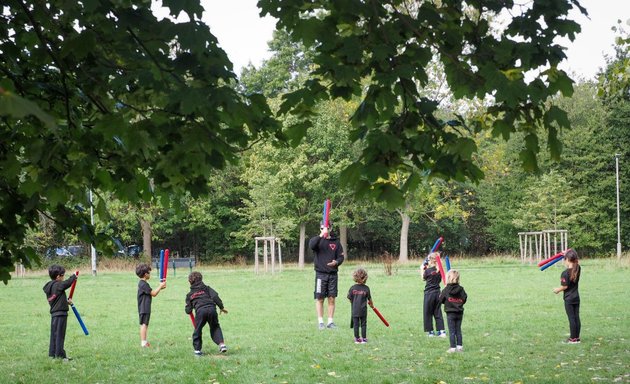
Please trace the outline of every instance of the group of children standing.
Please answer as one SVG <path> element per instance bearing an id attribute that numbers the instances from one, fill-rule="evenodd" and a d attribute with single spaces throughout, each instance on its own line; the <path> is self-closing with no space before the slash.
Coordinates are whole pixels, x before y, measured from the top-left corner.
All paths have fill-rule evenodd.
<path id="1" fill-rule="evenodd" d="M 200 272 L 192 272 L 189 276 L 190 290 L 185 299 L 185 313 L 192 314 L 194 308 L 196 316 L 191 316 L 194 320 L 194 331 L 192 337 L 194 355 L 202 355 L 202 332 L 205 325 L 209 324 L 212 339 L 219 347 L 219 352 L 226 353 L 227 347 L 224 342 L 221 327 L 218 320 L 217 306 L 222 313 L 228 314 L 217 292 L 210 287 L 203 283 L 203 278 Z M 59 265 L 50 265 L 49 270 L 50 280 L 43 288 L 50 306 L 51 320 L 51 327 L 49 349 L 49 357 L 54 358 L 59 358 L 65 361 L 72 360 L 66 354 L 64 347 L 69 305 L 73 301 L 67 297 L 65 292 L 77 278 L 77 274 L 72 274 L 68 279 L 64 280 L 65 268 Z M 152 298 L 158 295 L 162 289 L 166 289 L 166 281 L 161 281 L 156 289 L 152 289 L 148 282 L 151 276 L 151 267 L 146 264 L 141 264 L 136 267 L 136 274 L 140 279 L 138 283 L 137 299 L 140 329 L 141 347 L 146 348 L 151 346 L 147 339 L 148 327 L 150 322 Z"/>
<path id="2" fill-rule="evenodd" d="M 461 328 L 467 295 L 463 287 L 459 284 L 460 276 L 459 272 L 451 268 L 446 275 L 447 286 L 440 292 L 441 276 L 436 267 L 437 252 L 430 254 L 422 277 L 425 281 L 423 315 L 425 331 L 429 337 L 446 337 L 441 310 L 442 304 L 447 315 L 450 343 L 449 353 L 463 351 L 463 341 Z M 209 324 L 212 341 L 218 345 L 221 353 L 227 352 L 218 318 L 217 306 L 222 313 L 228 313 L 216 291 L 204 283 L 200 272 L 192 272 L 189 276 L 190 290 L 185 299 L 185 313 L 190 314 L 195 311 L 194 323 L 195 327 L 192 338 L 194 355 L 202 355 L 202 330 L 205 325 Z M 49 351 L 49 357 L 70 360 L 66 354 L 64 345 L 69 305 L 73 302 L 67 297 L 65 292 L 78 277 L 74 274 L 64 281 L 65 269 L 59 265 L 51 265 L 49 269 L 50 280 L 43 288 L 50 306 L 51 324 Z M 564 255 L 565 270 L 561 273 L 561 286 L 553 289 L 554 293 L 563 292 L 566 312 L 569 320 L 570 336 L 566 343 L 573 344 L 580 343 L 581 324 L 579 314 L 580 300 L 578 288 L 581 271 L 577 253 L 572 249 L 568 249 Z M 353 272 L 353 280 L 357 283 L 349 289 L 347 296 L 352 306 L 351 326 L 354 331 L 354 339 L 357 344 L 367 344 L 367 306 L 373 306 L 370 290 L 366 284 L 368 275 L 364 268 L 360 268 Z M 158 295 L 161 290 L 166 289 L 166 281 L 161 281 L 157 289 L 151 289 L 149 283 L 151 268 L 148 264 L 139 264 L 136 269 L 136 275 L 140 278 L 137 295 L 140 329 L 141 347 L 150 347 L 147 336 L 150 319 L 152 298 Z"/>
<path id="3" fill-rule="evenodd" d="M 447 352 L 463 352 L 462 323 L 467 294 L 464 288 L 459 284 L 460 274 L 457 270 L 451 269 L 446 274 L 446 287 L 440 292 L 441 275 L 436 266 L 436 260 L 439 253 L 434 251 L 427 258 L 427 262 L 423 267 L 422 277 L 425 283 L 423 306 L 423 320 L 424 330 L 429 337 L 447 337 L 441 310 L 442 304 L 446 313 L 449 332 L 450 347 Z M 561 286 L 552 290 L 556 293 L 564 292 L 565 309 L 569 320 L 570 336 L 566 342 L 570 344 L 580 343 L 580 334 L 581 324 L 579 314 L 580 299 L 578 289 L 581 270 L 576 251 L 569 248 L 564 254 L 564 261 L 566 268 L 561 275 Z M 349 289 L 347 297 L 351 301 L 352 312 L 351 328 L 354 328 L 355 343 L 360 344 L 367 343 L 367 305 L 373 306 L 370 290 L 366 283 L 369 274 L 361 267 L 353 272 L 353 280 L 357 283 Z"/>

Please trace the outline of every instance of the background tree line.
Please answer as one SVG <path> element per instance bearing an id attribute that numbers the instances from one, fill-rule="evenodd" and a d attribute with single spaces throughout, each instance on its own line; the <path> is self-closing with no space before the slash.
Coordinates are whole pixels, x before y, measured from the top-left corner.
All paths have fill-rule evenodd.
<path id="1" fill-rule="evenodd" d="M 577 0 L 558 0 L 517 4 L 512 1 L 416 1 L 342 2 L 326 0 L 310 3 L 259 0 L 260 14 L 277 18 L 277 31 L 270 48 L 276 53 L 262 68 L 247 67 L 238 78 L 232 64 L 201 17 L 205 10 L 200 1 L 165 1 L 171 18 L 157 18 L 147 0 L 85 2 L 6 0 L 0 18 L 0 220 L 0 280 L 7 283 L 15 261 L 35 266 L 47 248 L 74 243 L 93 244 L 106 255 L 117 252 L 113 244 L 143 243 L 146 252 L 164 246 L 204 260 L 228 260 L 251 254 L 253 235 L 272 234 L 284 239 L 286 256 L 305 262 L 304 240 L 315 232 L 324 197 L 334 200 L 333 219 L 351 258 L 393 253 L 403 261 L 417 253 L 423 254 L 438 234 L 447 238 L 447 251 L 481 254 L 514 250 L 516 231 L 539 226 L 570 225 L 572 244 L 589 252 L 605 252 L 614 237 L 614 192 L 611 162 L 614 151 L 627 156 L 628 40 L 621 30 L 617 55 L 611 59 L 598 84 L 576 83 L 558 66 L 566 57 L 560 39 L 574 40 L 581 27 L 569 15 L 571 9 L 587 14 Z M 510 15 L 501 26 L 494 22 L 498 14 Z M 628 175 L 622 166 L 622 187 Z M 87 203 L 88 189 L 95 198 Z M 97 221 L 91 225 L 92 208 Z"/>
<path id="2" fill-rule="evenodd" d="M 424 255 L 438 236 L 445 236 L 445 252 L 453 254 L 480 255 L 518 252 L 518 232 L 548 229 L 568 229 L 570 244 L 585 254 L 605 255 L 614 252 L 616 241 L 615 153 L 622 155 L 620 173 L 622 218 L 630 217 L 626 191 L 630 176 L 626 161 L 630 142 L 630 100 L 627 82 L 618 76 L 628 55 L 628 40 L 619 39 L 616 56 L 610 58 L 597 83 L 580 81 L 571 97 L 558 98 L 555 102 L 566 111 L 572 128 L 559 133 L 563 143 L 563 158 L 558 162 L 544 154 L 539 157 L 539 171 L 533 174 L 522 169 L 519 156 L 524 146 L 523 134 L 514 134 L 507 140 L 498 139 L 488 132 L 470 135 L 480 150 L 476 158 L 485 177 L 477 183 L 424 179 L 405 199 L 404 205 L 395 210 L 388 209 L 386 203 L 355 196 L 341 178 L 344 169 L 361 155 L 361 147 L 351 139 L 350 117 L 359 100 L 320 102 L 312 119 L 313 127 L 297 147 L 278 146 L 270 142 L 259 142 L 240 155 L 240 162 L 208 176 L 208 196 L 196 198 L 189 194 L 173 195 L 149 209 L 122 203 L 111 195 L 107 200 L 111 221 L 96 223 L 97 230 L 106 231 L 126 244 L 142 243 L 142 222 L 150 221 L 153 250 L 168 247 L 182 256 L 193 256 L 205 261 L 222 262 L 253 258 L 253 236 L 276 236 L 281 238 L 285 260 L 302 263 L 310 257 L 304 246 L 309 237 L 317 233 L 323 199 L 331 198 L 333 203 L 332 219 L 346 246 L 350 259 L 373 259 L 388 253 L 402 260 Z M 274 55 L 259 68 L 244 67 L 238 85 L 245 94 L 263 93 L 270 99 L 272 108 L 279 108 L 281 95 L 299 87 L 313 64 L 308 49 L 292 40 L 286 31 L 277 31 L 269 46 Z M 43 216 L 38 230 L 30 233 L 29 240 L 41 250 L 57 245 L 80 241 Z M 475 114 L 485 107 L 482 100 L 450 101 L 447 95 L 441 107 L 443 116 L 452 115 L 454 109 L 459 113 Z M 622 219 L 622 245 L 630 241 L 630 221 Z M 439 65 L 434 63 L 431 86 L 438 90 L 441 74 Z M 404 184 L 406 175 L 392 176 L 392 182 Z M 549 144 L 542 138 L 537 145 L 544 147 Z"/>

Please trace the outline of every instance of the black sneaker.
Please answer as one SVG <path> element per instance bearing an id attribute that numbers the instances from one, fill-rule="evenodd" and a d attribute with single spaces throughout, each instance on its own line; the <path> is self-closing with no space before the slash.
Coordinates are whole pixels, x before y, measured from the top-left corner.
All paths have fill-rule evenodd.
<path id="1" fill-rule="evenodd" d="M 329 323 L 326 327 L 326 328 L 331 329 L 337 329 L 337 327 L 334 322 Z"/>

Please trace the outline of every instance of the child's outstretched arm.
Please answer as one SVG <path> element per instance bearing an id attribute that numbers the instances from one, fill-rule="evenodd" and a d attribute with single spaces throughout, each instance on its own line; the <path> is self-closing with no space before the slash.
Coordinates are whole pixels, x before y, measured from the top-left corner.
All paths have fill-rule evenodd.
<path id="1" fill-rule="evenodd" d="M 166 289 L 166 281 L 162 281 L 157 288 L 151 291 L 151 296 L 153 297 L 157 296 L 162 289 Z"/>

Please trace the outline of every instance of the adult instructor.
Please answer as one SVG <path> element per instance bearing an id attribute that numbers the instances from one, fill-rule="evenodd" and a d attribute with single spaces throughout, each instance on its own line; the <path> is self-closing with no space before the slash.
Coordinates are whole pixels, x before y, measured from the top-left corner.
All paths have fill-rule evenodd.
<path id="1" fill-rule="evenodd" d="M 334 322 L 335 300 L 338 293 L 338 267 L 344 262 L 344 255 L 343 248 L 339 240 L 331 231 L 332 226 L 329 222 L 329 227 L 325 227 L 323 223 L 320 223 L 320 234 L 310 239 L 309 246 L 314 251 L 314 267 L 316 274 L 314 297 L 316 302 L 316 310 L 318 318 L 318 325 L 320 330 L 327 328 L 332 329 L 337 328 Z M 324 298 L 328 298 L 328 322 L 325 327 L 323 320 Z"/>

